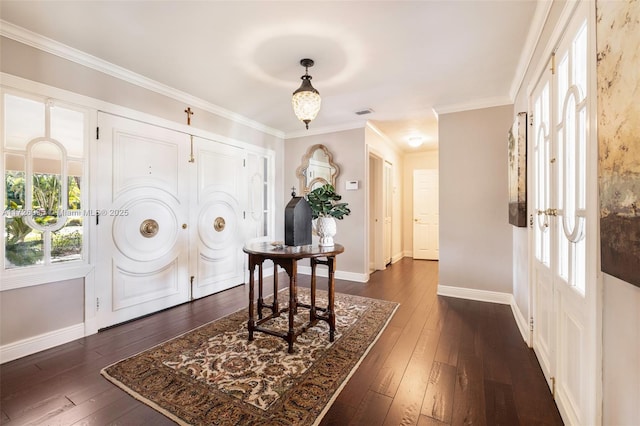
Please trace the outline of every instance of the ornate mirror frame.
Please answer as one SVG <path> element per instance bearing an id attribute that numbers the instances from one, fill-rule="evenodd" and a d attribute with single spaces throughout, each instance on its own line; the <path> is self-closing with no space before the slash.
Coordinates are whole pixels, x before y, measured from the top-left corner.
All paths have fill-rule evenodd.
<path id="1" fill-rule="evenodd" d="M 337 178 L 339 174 L 340 169 L 333 161 L 331 152 L 323 144 L 317 144 L 310 147 L 306 154 L 303 156 L 301 165 L 297 168 L 296 172 L 303 195 L 307 194 L 312 190 L 321 185 L 329 183 L 335 187 Z"/>

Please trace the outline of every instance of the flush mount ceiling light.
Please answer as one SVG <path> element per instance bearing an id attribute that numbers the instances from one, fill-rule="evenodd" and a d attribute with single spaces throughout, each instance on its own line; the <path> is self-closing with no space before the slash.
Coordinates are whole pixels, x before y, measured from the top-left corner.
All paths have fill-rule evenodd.
<path id="1" fill-rule="evenodd" d="M 309 124 L 317 115 L 320 109 L 321 103 L 321 99 L 319 93 L 311 84 L 312 77 L 308 74 L 308 68 L 314 66 L 314 61 L 310 59 L 303 59 L 299 62 L 305 69 L 305 75 L 301 76 L 302 82 L 300 87 L 293 93 L 292 104 L 294 111 L 298 119 L 305 123 L 306 129 L 309 129 Z"/>
<path id="2" fill-rule="evenodd" d="M 425 139 L 421 136 L 413 136 L 408 139 L 408 144 L 412 147 L 418 147 L 422 145 L 424 140 Z"/>

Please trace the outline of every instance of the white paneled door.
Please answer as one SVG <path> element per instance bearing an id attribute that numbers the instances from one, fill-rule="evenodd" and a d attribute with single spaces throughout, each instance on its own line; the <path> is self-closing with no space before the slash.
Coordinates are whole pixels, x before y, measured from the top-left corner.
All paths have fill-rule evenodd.
<path id="1" fill-rule="evenodd" d="M 98 321 L 101 328 L 154 312 L 189 300 L 190 285 L 189 280 L 188 189 L 189 140 L 187 135 L 150 125 L 105 114 L 99 114 L 100 136 L 98 143 L 98 216 L 97 220 L 98 250 L 96 262 Z"/>
<path id="2" fill-rule="evenodd" d="M 591 93 L 589 62 L 590 44 L 586 2 L 582 2 L 573 15 L 546 68 L 531 93 L 530 141 L 533 171 L 531 188 L 534 208 L 533 224 L 533 347 L 566 424 L 597 424 L 596 391 L 597 362 L 594 294 L 596 285 L 591 276 L 595 276 L 594 262 L 586 261 L 595 238 L 586 208 L 593 205 L 596 192 L 593 179 L 588 179 L 593 158 L 595 142 L 589 124 L 592 120 L 589 112 Z"/>
<path id="3" fill-rule="evenodd" d="M 241 197 L 249 192 L 245 189 L 248 185 L 244 180 L 244 154 L 242 149 L 200 138 L 193 138 L 194 156 L 196 175 L 191 194 L 191 245 L 193 252 L 190 269 L 194 271 L 193 288 L 193 298 L 199 298 L 244 283 L 244 254 L 241 249 L 246 237 L 243 223 L 245 214 L 242 208 L 245 203 Z"/>
<path id="4" fill-rule="evenodd" d="M 413 179 L 413 259 L 439 260 L 439 215 L 438 192 L 438 170 L 430 169 L 421 169 L 419 170 L 414 170 Z"/>
<path id="5" fill-rule="evenodd" d="M 243 150 L 213 141 L 191 137 L 186 134 L 112 115 L 100 113 L 98 119 L 100 131 L 98 143 L 98 209 L 96 274 L 98 327 L 103 328 L 151 313 L 243 283 L 243 259 L 241 249 L 244 242 L 243 205 Z"/>

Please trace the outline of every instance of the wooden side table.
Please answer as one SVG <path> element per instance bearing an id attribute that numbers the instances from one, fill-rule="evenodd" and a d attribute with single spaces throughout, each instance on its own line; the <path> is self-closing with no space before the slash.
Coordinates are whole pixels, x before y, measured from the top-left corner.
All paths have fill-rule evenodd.
<path id="1" fill-rule="evenodd" d="M 344 251 L 344 246 L 337 244 L 331 247 L 322 247 L 315 245 L 278 247 L 268 243 L 255 243 L 244 246 L 243 251 L 248 254 L 249 282 L 249 318 L 248 322 L 249 340 L 252 341 L 254 330 L 282 338 L 288 343 L 288 352 L 292 353 L 296 337 L 314 325 L 320 320 L 326 321 L 330 328 L 330 342 L 334 341 L 335 333 L 335 315 L 334 308 L 335 288 L 334 275 L 336 263 L 336 256 Z M 311 263 L 311 274 L 310 304 L 299 303 L 297 299 L 297 260 L 309 258 Z M 318 264 L 328 265 L 328 302 L 326 307 L 316 307 L 316 268 Z M 272 304 L 265 304 L 263 297 L 263 263 L 266 259 L 274 262 L 274 295 Z M 282 267 L 287 273 L 289 277 L 289 303 L 287 307 L 280 309 L 278 299 L 278 266 Z M 267 328 L 262 324 L 288 311 L 288 329 L 286 333 Z M 309 309 L 309 322 L 299 330 L 294 330 L 294 317 L 299 307 Z M 258 265 L 258 295 L 257 304 L 258 318 L 256 319 L 255 312 L 254 270 Z M 263 309 L 268 309 L 272 312 L 263 318 Z"/>

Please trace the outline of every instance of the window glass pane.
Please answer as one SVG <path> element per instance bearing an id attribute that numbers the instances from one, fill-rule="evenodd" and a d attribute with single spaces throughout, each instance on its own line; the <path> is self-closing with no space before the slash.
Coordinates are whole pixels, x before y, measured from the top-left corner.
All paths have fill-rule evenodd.
<path id="1" fill-rule="evenodd" d="M 46 141 L 37 143 L 30 148 L 32 167 L 32 209 L 38 213 L 35 219 L 38 224 L 45 226 L 55 225 L 57 222 L 58 213 L 62 208 L 62 153 L 57 145 L 51 142 Z"/>
<path id="2" fill-rule="evenodd" d="M 7 155 L 5 178 L 5 193 L 4 208 L 14 210 L 23 208 L 25 197 L 25 175 L 24 171 L 16 171 L 11 165 L 18 166 L 24 163 L 24 158 L 20 158 L 20 156 Z"/>
<path id="3" fill-rule="evenodd" d="M 6 269 L 41 264 L 43 263 L 43 258 L 44 236 L 42 232 L 29 228 L 25 223 L 22 217 L 17 216 L 15 217 L 5 217 L 5 225 L 7 236 L 5 247 Z"/>
<path id="4" fill-rule="evenodd" d="M 45 112 L 44 103 L 7 94 L 5 94 L 4 124 L 5 130 L 5 148 L 12 149 L 24 150 L 28 142 L 37 137 L 43 137 L 45 134 Z"/>
<path id="5" fill-rule="evenodd" d="M 70 217 L 64 227 L 61 229 L 52 233 L 51 262 L 64 262 L 74 260 L 78 260 L 82 258 L 82 242 L 83 240 L 82 217 Z"/>
<path id="6" fill-rule="evenodd" d="M 83 156 L 84 140 L 84 114 L 80 112 L 60 107 L 53 107 L 50 109 L 51 117 L 51 137 L 64 145 L 68 156 L 79 158 Z"/>

